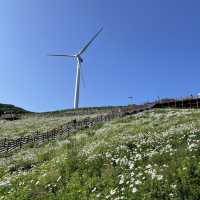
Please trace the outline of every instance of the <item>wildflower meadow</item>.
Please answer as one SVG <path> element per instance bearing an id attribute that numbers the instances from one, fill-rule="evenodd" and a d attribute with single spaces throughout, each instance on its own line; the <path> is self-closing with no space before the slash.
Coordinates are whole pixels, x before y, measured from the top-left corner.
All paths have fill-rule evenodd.
<path id="1" fill-rule="evenodd" d="M 155 109 L 104 123 L 88 129 L 84 129 L 69 137 L 60 137 L 58 140 L 40 145 L 30 146 L 26 146 L 22 149 L 12 153 L 7 157 L 0 157 L 0 200 L 26 200 L 31 199 L 44 200 L 51 200 L 55 199 L 62 200 L 140 200 L 159 200 L 163 199 L 170 200 L 196 200 L 200 199 L 200 111 L 193 109 Z"/>

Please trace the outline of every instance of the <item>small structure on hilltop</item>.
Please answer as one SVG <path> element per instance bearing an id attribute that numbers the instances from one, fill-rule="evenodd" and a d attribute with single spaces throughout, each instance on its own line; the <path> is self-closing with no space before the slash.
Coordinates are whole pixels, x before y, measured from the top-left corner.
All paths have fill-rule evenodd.
<path id="1" fill-rule="evenodd" d="M 18 115 L 15 113 L 11 111 L 6 111 L 2 113 L 1 111 L 0 115 L 0 119 L 2 119 L 11 121 L 19 119 L 19 115 Z"/>

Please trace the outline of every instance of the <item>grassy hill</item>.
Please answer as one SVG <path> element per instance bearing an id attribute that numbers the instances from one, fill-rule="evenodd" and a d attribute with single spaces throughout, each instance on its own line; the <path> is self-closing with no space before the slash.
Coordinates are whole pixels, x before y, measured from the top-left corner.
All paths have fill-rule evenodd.
<path id="1" fill-rule="evenodd" d="M 13 111 L 11 112 L 18 113 L 27 113 L 30 112 L 22 108 L 18 107 L 15 106 L 10 104 L 6 104 L 0 103 L 0 112 Z"/>
<path id="2" fill-rule="evenodd" d="M 0 158 L 0 199 L 7 200 L 40 199 L 51 200 L 56 199 L 67 200 L 78 200 L 113 199 L 117 200 L 124 199 L 133 200 L 150 199 L 154 200 L 167 199 L 188 199 L 186 200 L 200 199 L 200 110 L 185 109 L 181 110 L 175 109 L 155 109 L 150 111 L 114 120 L 97 126 L 92 128 L 83 130 L 69 138 L 62 137 L 55 141 L 41 145 L 31 146 L 27 146 L 23 149 L 15 152 L 6 158 Z"/>
<path id="3" fill-rule="evenodd" d="M 37 132 L 45 132 L 51 130 L 60 126 L 74 119 L 80 119 L 84 118 L 88 116 L 95 116 L 95 114 L 89 115 L 85 114 L 80 116 L 70 116 L 66 114 L 61 113 L 60 116 L 58 113 L 54 114 L 37 114 L 31 113 L 33 114 L 25 114 L 20 116 L 22 117 L 18 120 L 12 121 L 0 120 L 0 139 L 5 138 L 17 138 L 20 136 L 22 136 L 30 134 Z"/>
<path id="4" fill-rule="evenodd" d="M 47 112 L 37 113 L 29 112 L 11 105 L 5 104 L 1 104 L 0 108 L 5 111 L 11 110 L 15 112 L 16 113 L 21 113 L 19 119 L 14 121 L 10 121 L 2 120 L 0 118 L 0 139 L 5 138 L 15 138 L 36 132 L 36 131 L 41 132 L 43 132 L 51 130 L 64 124 L 70 121 L 75 119 L 80 120 L 84 118 L 89 116 L 92 117 L 96 116 L 97 114 L 106 113 L 114 109 L 124 108 L 121 106 L 115 106 L 117 107 L 112 106 L 104 107 L 82 108 L 76 109 L 77 110 L 71 109 L 62 110 Z"/>
<path id="5" fill-rule="evenodd" d="M 43 132 L 51 130 L 60 126 L 66 123 L 75 119 L 80 120 L 89 116 L 92 117 L 96 116 L 97 114 L 106 113 L 115 108 L 120 108 L 118 107 L 103 107 L 85 108 L 81 108 L 76 110 L 72 109 L 62 110 L 49 112 L 37 113 L 32 113 L 24 111 L 22 109 L 12 106 L 8 105 L 6 106 L 2 106 L 2 109 L 7 110 L 9 108 L 16 111 L 17 113 L 21 113 L 20 118 L 20 119 L 13 121 L 0 120 L 0 139 L 5 138 L 15 138 L 29 134 L 34 133 L 37 131 L 39 132 Z M 7 104 L 2 104 L 5 105 Z"/>

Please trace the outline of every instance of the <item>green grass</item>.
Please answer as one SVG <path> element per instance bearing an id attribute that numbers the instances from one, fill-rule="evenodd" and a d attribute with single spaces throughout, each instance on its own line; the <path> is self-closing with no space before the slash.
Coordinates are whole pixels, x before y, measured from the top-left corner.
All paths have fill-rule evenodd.
<path id="1" fill-rule="evenodd" d="M 59 199 L 64 200 L 113 199 L 134 199 L 138 200 L 145 199 L 155 200 L 157 199 L 196 200 L 200 199 L 200 112 L 196 110 L 156 109 L 152 111 L 141 113 L 98 125 L 90 129 L 82 130 L 69 138 L 62 137 L 55 141 L 40 146 L 28 147 L 14 153 L 10 156 L 6 158 L 0 158 L 0 199 L 18 200 L 33 199 L 43 199 L 48 200 Z"/>
<path id="2" fill-rule="evenodd" d="M 5 120 L 0 118 L 0 139 L 3 138 L 15 138 L 21 136 L 27 135 L 28 134 L 35 133 L 36 131 L 40 132 L 44 132 L 50 130 L 51 130 L 64 124 L 75 119 L 80 120 L 86 117 L 93 117 L 97 115 L 98 114 L 104 114 L 108 112 L 113 108 L 115 108 L 116 107 L 111 107 L 81 108 L 76 110 L 72 109 L 65 110 L 61 110 L 50 112 L 39 113 L 21 112 L 24 110 L 14 106 L 6 104 L 0 104 L 0 112 L 2 108 L 3 109 L 6 110 L 6 108 L 13 109 L 14 112 L 19 113 L 20 113 L 20 116 L 18 120 L 10 121 Z M 71 115 L 77 112 L 82 112 L 81 116 L 77 114 L 75 115 Z M 92 112 L 92 114 L 89 113 Z"/>
<path id="3" fill-rule="evenodd" d="M 18 120 L 10 121 L 4 120 L 0 120 L 0 139 L 3 138 L 14 138 L 25 135 L 35 133 L 36 131 L 40 132 L 44 132 L 50 130 L 51 130 L 64 124 L 74 119 L 75 119 L 79 120 L 88 116 L 88 115 L 75 116 L 70 116 L 61 114 L 61 115 L 55 114 L 57 115 L 49 114 L 26 114 L 20 116 L 22 117 Z M 91 115 L 89 115 L 91 117 L 95 116 L 95 114 Z"/>

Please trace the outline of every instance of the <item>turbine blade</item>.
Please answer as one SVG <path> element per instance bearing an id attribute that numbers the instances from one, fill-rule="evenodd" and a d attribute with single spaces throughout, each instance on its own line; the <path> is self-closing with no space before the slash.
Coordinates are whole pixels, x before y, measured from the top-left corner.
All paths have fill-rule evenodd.
<path id="1" fill-rule="evenodd" d="M 103 26 L 92 38 L 80 51 L 78 54 L 79 55 L 81 55 L 89 46 L 95 39 L 100 33 L 103 29 Z"/>
<path id="2" fill-rule="evenodd" d="M 62 54 L 50 54 L 47 56 L 55 56 L 68 57 L 76 57 L 74 55 Z"/>

